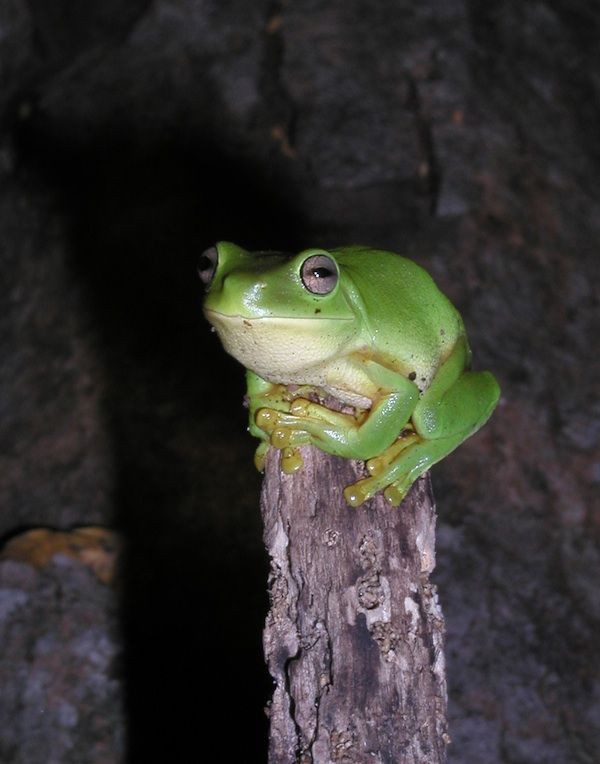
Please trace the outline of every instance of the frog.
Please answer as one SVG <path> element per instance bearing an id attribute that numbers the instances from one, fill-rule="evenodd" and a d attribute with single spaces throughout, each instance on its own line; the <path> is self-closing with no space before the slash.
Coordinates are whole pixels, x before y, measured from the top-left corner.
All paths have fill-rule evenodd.
<path id="1" fill-rule="evenodd" d="M 380 492 L 391 506 L 400 506 L 415 481 L 484 425 L 499 402 L 500 388 L 492 372 L 471 370 L 471 351 L 461 315 L 424 268 L 415 261 L 393 252 L 356 245 L 333 248 L 307 248 L 296 254 L 276 251 L 249 251 L 231 242 L 221 241 L 202 252 L 197 269 L 205 290 L 203 311 L 226 351 L 245 366 L 250 433 L 260 440 L 255 457 L 256 466 L 262 471 L 269 447 L 279 449 L 282 472 L 292 474 L 303 467 L 302 446 L 314 446 L 331 455 L 364 462 L 363 476 L 342 491 L 349 507 L 359 507 Z"/>

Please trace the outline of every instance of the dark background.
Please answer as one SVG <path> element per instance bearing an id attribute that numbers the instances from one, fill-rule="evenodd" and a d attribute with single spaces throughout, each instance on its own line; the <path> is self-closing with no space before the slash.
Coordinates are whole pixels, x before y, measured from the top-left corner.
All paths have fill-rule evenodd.
<path id="1" fill-rule="evenodd" d="M 132 761 L 265 761 L 266 723 L 263 708 L 271 691 L 261 652 L 267 569 L 258 510 L 259 477 L 252 468 L 253 443 L 245 431 L 242 368 L 225 356 L 201 315 L 201 290 L 194 271 L 199 252 L 220 238 L 254 248 L 286 249 L 360 242 L 405 253 L 426 266 L 463 313 L 478 367 L 492 369 L 503 387 L 503 399 L 490 424 L 432 472 L 439 511 L 437 582 L 446 618 L 453 764 L 585 764 L 600 759 L 600 574 L 598 491 L 600 480 L 599 268 L 600 208 L 600 6 L 596 1 L 348 0 L 285 2 L 234 0 L 0 0 L 0 224 L 1 236 L 0 494 L 4 542 L 40 525 L 64 531 L 88 523 L 114 527 L 124 541 L 118 589 L 108 588 L 76 560 L 61 555 L 43 566 L 5 554 L 0 564 L 0 761 L 34 764 Z"/>

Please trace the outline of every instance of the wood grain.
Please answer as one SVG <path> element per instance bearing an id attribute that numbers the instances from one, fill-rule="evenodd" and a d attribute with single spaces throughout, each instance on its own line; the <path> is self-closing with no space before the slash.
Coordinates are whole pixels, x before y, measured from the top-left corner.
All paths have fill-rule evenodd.
<path id="1" fill-rule="evenodd" d="M 270 706 L 269 764 L 328 764 L 332 762 L 348 764 L 435 764 L 447 760 L 446 691 L 443 645 L 444 623 L 435 588 L 428 580 L 435 564 L 435 508 L 428 476 L 419 479 L 400 508 L 390 508 L 380 496 L 357 509 L 347 508 L 342 495 L 343 487 L 361 475 L 362 464 L 334 457 L 311 448 L 304 448 L 304 468 L 291 477 L 280 472 L 278 455 L 272 448 L 268 456 L 261 500 L 265 543 L 271 559 L 269 586 L 271 605 L 264 632 L 265 657 L 276 686 Z"/>

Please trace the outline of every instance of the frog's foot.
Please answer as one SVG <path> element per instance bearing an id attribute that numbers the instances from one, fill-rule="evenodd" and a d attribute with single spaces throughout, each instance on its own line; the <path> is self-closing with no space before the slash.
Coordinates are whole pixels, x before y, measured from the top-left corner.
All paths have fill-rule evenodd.
<path id="1" fill-rule="evenodd" d="M 406 490 L 401 496 L 401 487 L 395 483 L 391 483 L 389 476 L 393 466 L 397 461 L 401 453 L 417 443 L 422 442 L 422 438 L 409 426 L 401 432 L 396 441 L 384 451 L 366 462 L 366 466 L 369 476 L 347 487 L 344 491 L 344 495 L 348 504 L 352 507 L 358 507 L 377 493 L 385 489 L 385 496 L 392 506 L 398 506 L 406 494 Z"/>
<path id="2" fill-rule="evenodd" d="M 372 498 L 381 491 L 384 491 L 384 495 L 387 501 L 393 506 L 398 506 L 402 501 L 415 478 L 410 481 L 406 490 L 402 481 L 390 482 L 389 474 L 389 470 L 374 477 L 366 477 L 349 486 L 344 489 L 344 496 L 347 504 L 352 507 L 358 507 L 366 501 Z"/>
<path id="3" fill-rule="evenodd" d="M 291 401 L 288 412 L 280 412 L 279 423 L 284 426 L 298 427 L 303 425 L 299 420 L 306 420 L 308 426 L 319 429 L 325 425 L 340 429 L 347 429 L 351 426 L 356 426 L 364 417 L 365 412 L 361 410 L 356 414 L 352 414 L 336 411 L 301 396 Z"/>
<path id="4" fill-rule="evenodd" d="M 273 446 L 280 449 L 312 444 L 329 453 L 352 458 L 365 458 L 359 453 L 355 453 L 356 434 L 358 429 L 357 422 L 361 416 L 334 411 L 305 399 L 296 399 L 291 403 L 289 413 L 266 408 L 256 411 L 255 421 L 258 431 L 263 432 Z"/>
<path id="5" fill-rule="evenodd" d="M 413 483 L 433 465 L 457 447 L 465 439 L 463 434 L 440 439 L 428 440 L 422 438 L 414 432 L 395 443 L 380 456 L 376 465 L 376 470 L 369 476 L 348 487 L 344 491 L 345 499 L 350 506 L 356 507 L 372 497 L 378 492 L 383 490 L 386 500 L 393 506 L 398 506 L 404 499 Z"/>
<path id="6" fill-rule="evenodd" d="M 307 444 L 311 442 L 310 434 L 298 428 L 280 425 L 280 420 L 282 412 L 268 408 L 263 408 L 257 412 L 255 420 L 260 432 L 264 434 L 265 438 L 256 449 L 254 460 L 257 469 L 262 472 L 264 468 L 266 456 L 269 446 L 279 449 L 281 453 L 281 470 L 287 474 L 293 474 L 303 467 L 303 460 L 297 446 Z"/>
<path id="7" fill-rule="evenodd" d="M 310 437 L 309 433 L 302 429 L 302 421 L 297 417 L 291 417 L 281 412 L 268 408 L 262 408 L 256 414 L 255 421 L 258 428 L 265 433 L 270 444 L 276 448 L 281 449 L 302 445 L 310 443 Z"/>
<path id="8" fill-rule="evenodd" d="M 293 474 L 303 467 L 303 462 L 302 456 L 297 448 L 284 446 L 279 449 L 281 454 L 281 468 L 284 473 L 289 474 Z M 272 444 L 267 440 L 260 442 L 255 451 L 254 458 L 254 463 L 256 468 L 260 473 L 264 472 L 267 452 Z"/>
<path id="9" fill-rule="evenodd" d="M 344 497 L 349 507 L 358 507 L 366 501 L 370 499 L 382 490 L 387 502 L 393 507 L 397 507 L 402 501 L 406 495 L 415 478 L 409 482 L 408 487 L 406 487 L 401 480 L 386 486 L 382 481 L 368 477 L 344 488 Z"/>
<path id="10" fill-rule="evenodd" d="M 422 440 L 423 439 L 409 427 L 401 433 L 396 441 L 379 455 L 366 461 L 366 466 L 369 476 L 347 487 L 344 492 L 347 503 L 351 506 L 355 507 L 360 505 L 380 491 L 385 489 L 390 491 L 390 497 L 386 496 L 394 506 L 399 504 L 404 496 L 400 497 L 392 491 L 389 476 L 392 467 L 396 462 L 403 451 Z"/>
<path id="11" fill-rule="evenodd" d="M 375 478 L 385 473 L 401 452 L 416 442 L 422 439 L 409 427 L 400 433 L 397 440 L 390 446 L 377 456 L 367 460 L 366 465 L 369 475 Z"/>
<path id="12" fill-rule="evenodd" d="M 398 471 L 393 463 L 386 468 L 382 468 L 377 475 L 366 477 L 349 486 L 344 489 L 344 496 L 348 505 L 352 507 L 358 507 L 381 491 L 391 506 L 398 506 L 405 497 L 414 480 L 429 467 L 424 467 L 422 471 L 411 474 L 403 475 L 396 480 L 392 478 Z"/>

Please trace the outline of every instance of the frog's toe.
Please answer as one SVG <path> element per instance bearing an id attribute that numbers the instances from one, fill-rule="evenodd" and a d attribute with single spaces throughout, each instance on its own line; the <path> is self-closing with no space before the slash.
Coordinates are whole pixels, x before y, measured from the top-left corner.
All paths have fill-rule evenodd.
<path id="1" fill-rule="evenodd" d="M 389 504 L 394 507 L 398 507 L 405 498 L 408 491 L 403 481 L 396 481 L 388 486 L 384 491 L 384 497 Z"/>
<path id="2" fill-rule="evenodd" d="M 363 490 L 359 482 L 348 486 L 344 490 L 344 497 L 347 504 L 352 507 L 359 507 L 368 497 L 368 493 Z"/>
<path id="3" fill-rule="evenodd" d="M 255 451 L 254 458 L 254 464 L 257 470 L 262 473 L 264 471 L 265 465 L 266 455 L 270 444 L 266 441 L 262 441 L 257 447 Z"/>
<path id="4" fill-rule="evenodd" d="M 308 416 L 311 404 L 310 400 L 300 397 L 294 399 L 290 404 L 290 414 L 297 416 Z"/>
<path id="5" fill-rule="evenodd" d="M 379 476 L 365 478 L 349 486 L 344 489 L 344 496 L 348 505 L 352 507 L 357 507 L 373 497 L 382 489 L 386 500 L 390 505 L 395 507 L 399 506 L 405 497 L 410 487 L 410 481 L 407 485 L 407 480 L 399 480 L 389 484 L 385 482 L 385 478 Z"/>
<path id="6" fill-rule="evenodd" d="M 298 449 L 289 447 L 287 447 L 281 450 L 281 469 L 286 474 L 293 474 L 299 471 L 303 465 L 303 459 Z"/>
<path id="7" fill-rule="evenodd" d="M 260 408 L 255 415 L 255 422 L 258 427 L 265 432 L 269 433 L 272 432 L 279 422 L 279 412 L 269 408 Z"/>
<path id="8" fill-rule="evenodd" d="M 370 476 L 375 477 L 381 474 L 387 467 L 387 462 L 382 455 L 367 460 L 366 465 L 367 470 Z"/>
<path id="9" fill-rule="evenodd" d="M 304 431 L 286 427 L 278 427 L 271 432 L 271 444 L 275 447 L 281 449 L 296 446 L 310 444 L 310 434 Z"/>
<path id="10" fill-rule="evenodd" d="M 370 459 L 366 462 L 366 466 L 369 473 L 372 477 L 380 478 L 390 471 L 391 467 L 403 451 L 409 447 L 420 441 L 419 436 L 411 430 L 405 429 L 400 435 L 394 443 L 377 456 Z"/>
<path id="11" fill-rule="evenodd" d="M 348 486 L 344 490 L 344 497 L 348 505 L 352 507 L 358 507 L 366 501 L 374 496 L 382 488 L 378 481 L 370 477 L 368 477 Z"/>
<path id="12" fill-rule="evenodd" d="M 271 431 L 271 444 L 275 447 L 281 449 L 285 448 L 291 445 L 291 438 L 292 432 L 284 428 L 277 428 Z"/>

